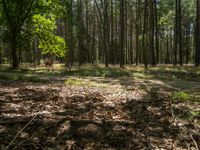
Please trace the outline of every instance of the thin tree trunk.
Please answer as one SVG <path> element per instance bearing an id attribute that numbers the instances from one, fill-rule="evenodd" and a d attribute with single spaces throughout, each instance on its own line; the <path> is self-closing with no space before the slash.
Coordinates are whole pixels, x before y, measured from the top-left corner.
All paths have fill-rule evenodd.
<path id="1" fill-rule="evenodd" d="M 195 37 L 195 42 L 196 40 L 195 49 L 195 66 L 199 66 L 200 64 L 200 0 L 197 0 L 196 9 L 196 30 L 195 34 L 196 32 Z"/>
<path id="2" fill-rule="evenodd" d="M 146 37 L 145 39 L 146 35 L 146 27 L 147 17 L 146 19 L 147 13 L 147 0 L 145 0 L 144 7 L 144 15 L 143 30 L 143 43 L 142 41 L 143 45 L 143 61 L 146 69 L 148 66 L 147 65 L 146 50 Z"/>
<path id="3" fill-rule="evenodd" d="M 157 0 L 154 0 L 154 4 L 155 14 L 155 20 L 156 26 L 155 24 L 156 27 L 155 28 L 156 32 L 155 30 L 156 33 L 155 34 L 156 38 L 155 36 L 156 40 L 155 38 L 156 45 L 155 43 L 156 49 L 156 63 L 159 64 L 159 39 L 158 35 L 159 31 L 158 26 L 158 15 L 157 4 Z"/>
<path id="4" fill-rule="evenodd" d="M 181 17 L 182 19 L 181 6 L 181 0 L 179 0 L 178 9 L 179 18 L 178 16 L 179 22 L 178 20 L 179 24 L 179 28 L 178 26 L 179 30 L 179 63 L 182 67 L 183 65 L 183 54 L 182 50 L 183 52 L 182 47 L 182 21 Z"/>
<path id="5" fill-rule="evenodd" d="M 155 33 L 154 35 L 155 31 L 155 22 L 154 24 L 155 19 L 155 15 L 154 10 L 155 12 L 154 5 L 155 7 L 154 2 L 154 0 L 151 0 L 150 5 L 151 16 L 150 19 L 150 26 L 151 32 L 150 37 L 151 35 L 150 40 L 151 41 L 150 44 L 151 60 L 152 58 L 151 62 L 152 66 L 155 66 L 156 64 L 156 60 L 154 48 L 154 37 Z"/>
<path id="6" fill-rule="evenodd" d="M 109 62 L 109 58 L 108 45 L 108 39 L 109 41 L 108 34 L 108 0 L 104 0 L 104 18 L 103 27 L 103 31 L 104 43 L 103 41 L 104 45 L 104 49 L 105 61 L 105 67 L 108 67 Z"/>
<path id="7" fill-rule="evenodd" d="M 178 34 L 179 36 L 178 27 L 178 0 L 176 0 L 175 13 L 175 34 L 174 41 L 175 39 L 174 44 L 174 65 L 177 65 L 177 57 L 178 43 Z"/>
<path id="8" fill-rule="evenodd" d="M 111 0 L 111 37 L 110 52 L 111 55 L 110 60 L 113 65 L 114 63 L 114 18 L 113 11 L 113 7 L 114 3 L 113 5 L 113 0 Z"/>
<path id="9" fill-rule="evenodd" d="M 124 48 L 125 36 L 124 23 L 125 25 L 124 21 L 125 17 L 124 19 L 125 15 L 124 11 L 125 7 L 125 2 L 124 0 L 120 0 L 120 67 L 123 68 L 124 66 L 124 62 L 125 64 L 124 59 Z"/>
<path id="10" fill-rule="evenodd" d="M 13 65 L 14 70 L 15 69 L 19 67 L 18 62 L 17 54 L 17 50 L 16 35 L 16 30 L 14 29 L 11 34 L 11 43 L 12 57 L 13 63 L 12 61 Z"/>

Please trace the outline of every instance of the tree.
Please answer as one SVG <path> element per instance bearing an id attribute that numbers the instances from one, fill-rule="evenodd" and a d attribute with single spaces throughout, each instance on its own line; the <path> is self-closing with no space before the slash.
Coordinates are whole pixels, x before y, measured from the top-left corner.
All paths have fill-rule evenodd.
<path id="1" fill-rule="evenodd" d="M 146 69 L 147 67 L 148 64 L 147 64 L 146 49 L 146 30 L 147 16 L 147 0 L 145 0 L 144 7 L 144 14 L 143 29 L 143 37 L 142 35 L 143 39 L 142 43 L 143 45 L 143 59 L 145 67 Z"/>
<path id="2" fill-rule="evenodd" d="M 113 59 L 114 51 L 114 2 L 115 1 L 111 0 L 111 5 L 110 3 L 111 7 L 111 12 L 110 17 L 111 15 L 111 22 L 110 20 L 111 24 L 111 38 L 110 43 L 111 41 L 110 46 L 110 56 L 111 54 L 110 60 L 113 65 L 114 63 L 114 57 Z"/>
<path id="3" fill-rule="evenodd" d="M 35 29 L 35 34 L 38 36 L 39 40 L 39 48 L 42 49 L 42 53 L 50 55 L 50 57 L 53 55 L 55 55 L 59 57 L 64 57 L 65 53 L 65 43 L 64 38 L 59 37 L 52 33 L 55 31 L 56 27 L 56 25 L 55 16 L 49 14 L 43 15 L 38 14 L 33 16 L 33 20 Z"/>
<path id="4" fill-rule="evenodd" d="M 155 66 L 156 64 L 155 48 L 154 45 L 155 41 L 154 43 L 155 33 L 155 10 L 154 6 L 155 8 L 154 0 L 151 0 L 150 3 L 150 19 L 151 17 L 150 22 L 150 26 L 151 32 L 150 37 L 150 41 L 151 45 L 150 43 L 151 58 L 152 59 L 151 62 L 152 66 Z"/>
<path id="5" fill-rule="evenodd" d="M 174 44 L 175 44 L 174 51 L 174 65 L 177 65 L 177 57 L 178 43 L 179 32 L 178 29 L 178 0 L 176 0 L 175 11 L 175 32 L 174 41 L 175 39 Z"/>
<path id="6" fill-rule="evenodd" d="M 182 54 L 183 56 L 182 49 L 182 24 L 181 20 L 182 22 L 181 7 L 181 0 L 176 0 L 176 11 L 175 15 L 176 13 L 175 19 L 176 17 L 175 26 L 175 53 L 174 53 L 175 55 L 174 60 L 175 58 L 174 63 L 176 66 L 177 64 L 177 52 L 179 49 L 179 63 L 182 67 L 183 63 L 183 58 Z"/>
<path id="7" fill-rule="evenodd" d="M 65 42 L 66 42 L 68 46 L 67 45 L 68 49 L 66 51 L 66 58 L 67 56 L 66 61 L 65 63 L 67 68 L 68 66 L 70 70 L 74 62 L 74 18 L 73 7 L 74 1 L 72 0 L 68 0 L 70 1 L 65 0 L 64 3 L 64 15 L 63 19 L 64 17 L 65 31 Z"/>
<path id="8" fill-rule="evenodd" d="M 156 63 L 159 63 L 159 39 L 158 35 L 159 31 L 158 26 L 158 11 L 157 4 L 157 0 L 154 0 L 154 4 L 155 14 L 155 25 L 156 23 L 155 27 L 156 26 L 155 28 L 156 32 L 155 30 L 156 34 L 155 32 L 156 40 L 155 38 L 156 44 Z"/>
<path id="9" fill-rule="evenodd" d="M 84 33 L 82 33 L 84 29 L 82 28 L 84 28 L 83 23 L 83 18 L 82 14 L 83 16 L 82 12 L 83 12 L 82 0 L 78 0 L 77 3 L 77 19 L 78 21 L 76 22 L 77 26 L 77 30 L 78 46 L 78 57 L 77 55 L 79 64 L 80 66 L 83 62 L 83 61 L 85 58 L 83 40 L 84 42 L 83 34 Z"/>
<path id="10" fill-rule="evenodd" d="M 196 40 L 195 49 L 195 65 L 198 66 L 200 65 L 200 0 L 197 0 L 196 5 L 196 27 L 195 42 Z"/>
<path id="11" fill-rule="evenodd" d="M 103 46 L 105 55 L 105 67 L 108 67 L 109 61 L 109 33 L 108 35 L 109 31 L 108 33 L 109 24 L 108 21 L 109 23 L 108 18 L 108 8 L 109 2 L 108 0 L 104 0 L 104 4 L 103 15 L 104 13 L 103 18 L 104 16 L 103 25 L 103 40 L 104 38 L 103 42 Z"/>
<path id="12" fill-rule="evenodd" d="M 35 0 L 29 0 L 31 1 L 23 0 L 9 0 L 11 1 L 2 0 L 2 2 L 4 13 L 4 17 L 5 15 L 7 25 L 9 29 L 10 35 L 10 45 L 12 52 L 12 61 L 13 68 L 18 68 L 18 63 L 19 65 L 17 54 L 17 48 L 18 50 L 17 44 L 19 35 L 22 29 L 22 27 L 30 16 L 33 6 Z"/>
<path id="13" fill-rule="evenodd" d="M 182 16 L 181 9 L 182 11 L 181 6 L 182 8 L 181 4 L 181 0 L 179 0 L 178 3 L 178 26 L 179 30 L 178 28 L 179 32 L 179 63 L 182 67 L 183 63 L 183 57 L 182 42 Z"/>
<path id="14" fill-rule="evenodd" d="M 42 57 L 41 52 L 43 53 L 46 48 L 44 45 L 48 45 L 47 40 L 43 42 L 43 47 L 41 50 L 41 39 L 34 33 L 35 29 L 33 25 L 34 16 L 39 15 L 45 19 L 53 19 L 48 16 L 54 16 L 54 21 L 51 20 L 53 24 L 56 22 L 55 26 L 50 29 L 51 35 L 50 46 L 57 44 L 61 45 L 63 38 L 65 39 L 65 58 L 59 58 L 55 55 L 55 59 L 65 64 L 70 69 L 77 61 L 80 65 L 84 63 L 104 63 L 106 68 L 111 64 L 118 64 L 122 67 L 126 64 L 131 64 L 136 63 L 136 65 L 142 63 L 147 67 L 150 63 L 152 66 L 163 63 L 173 63 L 174 65 L 194 62 L 195 46 L 193 41 L 194 37 L 195 22 L 194 1 L 180 0 L 161 0 L 98 0 L 36 0 L 26 1 L 3 0 L 1 3 L 1 15 L 0 20 L 1 24 L 1 47 L 3 56 L 16 67 L 20 63 L 39 63 Z M 11 59 L 10 50 L 13 54 Z M 43 39 L 46 36 L 42 35 Z M 52 40 L 54 36 L 54 43 Z"/>
<path id="15" fill-rule="evenodd" d="M 124 32 L 125 34 L 124 29 L 124 12 L 125 4 L 125 0 L 120 0 L 120 67 L 122 67 L 123 69 L 124 65 Z"/>

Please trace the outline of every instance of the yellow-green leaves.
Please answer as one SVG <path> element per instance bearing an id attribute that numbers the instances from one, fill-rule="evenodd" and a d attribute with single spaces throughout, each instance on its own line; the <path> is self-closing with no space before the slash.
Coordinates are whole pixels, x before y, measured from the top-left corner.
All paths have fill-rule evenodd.
<path id="1" fill-rule="evenodd" d="M 39 48 L 42 49 L 42 53 L 45 54 L 53 54 L 57 56 L 58 57 L 64 57 L 66 49 L 66 46 L 64 38 L 60 37 L 55 35 L 56 25 L 56 20 L 54 15 L 50 14 L 46 15 L 37 14 L 33 16 L 34 27 L 35 29 L 35 34 L 38 36 L 39 40 Z"/>

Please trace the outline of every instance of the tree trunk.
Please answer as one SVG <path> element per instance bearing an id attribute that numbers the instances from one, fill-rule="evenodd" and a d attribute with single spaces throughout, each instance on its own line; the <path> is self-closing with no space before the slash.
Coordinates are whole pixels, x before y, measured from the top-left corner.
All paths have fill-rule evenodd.
<path id="1" fill-rule="evenodd" d="M 105 61 L 105 67 L 108 67 L 109 61 L 109 57 L 108 42 L 109 44 L 108 40 L 109 42 L 108 33 L 108 26 L 109 28 L 108 23 L 108 0 L 104 0 L 104 18 L 103 27 L 103 31 L 104 43 L 103 41 L 104 45 L 103 43 L 104 47 L 103 45 L 104 49 Z"/>
<path id="2" fill-rule="evenodd" d="M 86 59 L 85 55 L 84 42 L 83 33 L 84 29 L 83 22 L 83 16 L 82 12 L 83 12 L 82 0 L 78 0 L 78 30 L 77 28 L 78 32 L 77 30 L 78 34 L 77 32 L 78 36 L 78 58 L 79 66 L 83 64 L 84 63 Z"/>
<path id="3" fill-rule="evenodd" d="M 134 57 L 133 55 L 134 55 L 133 41 L 133 29 L 134 21 L 133 17 L 131 17 L 130 22 L 130 37 L 129 42 L 130 40 L 130 46 L 129 50 L 130 52 L 129 53 L 130 57 L 129 55 L 130 59 L 130 63 L 133 64 L 134 59 L 133 61 Z M 133 8 L 131 8 L 131 13 L 133 13 Z"/>
<path id="4" fill-rule="evenodd" d="M 68 46 L 67 63 L 66 61 L 67 68 L 68 66 L 70 70 L 73 65 L 74 57 L 74 38 L 73 23 L 73 0 L 70 0 L 69 3 L 67 10 L 67 14 L 66 23 L 67 30 L 65 31 L 68 32 L 64 34 L 66 34 L 66 39 Z"/>
<path id="5" fill-rule="evenodd" d="M 179 25 L 178 24 L 179 28 L 178 26 L 179 30 L 179 63 L 182 67 L 183 65 L 183 59 L 182 44 L 182 21 L 181 17 L 182 19 L 181 6 L 181 0 L 179 0 L 178 9 L 178 15 L 179 13 L 178 17 L 178 21 Z"/>
<path id="6" fill-rule="evenodd" d="M 147 0 L 145 0 L 144 7 L 144 14 L 143 29 L 143 61 L 146 69 L 148 67 L 147 63 L 146 52 L 146 37 L 145 39 L 146 35 L 146 29 L 147 15 Z"/>
<path id="7" fill-rule="evenodd" d="M 19 67 L 17 53 L 17 47 L 16 38 L 17 34 L 16 36 L 16 30 L 13 30 L 11 34 L 11 45 L 12 55 L 12 59 L 13 63 L 12 61 L 12 67 L 15 69 Z"/>
<path id="8" fill-rule="evenodd" d="M 113 0 L 111 0 L 111 15 L 110 13 L 111 17 L 111 39 L 110 43 L 111 41 L 110 46 L 110 53 L 111 57 L 110 58 L 111 64 L 114 64 L 114 17 L 113 12 L 114 11 L 113 8 L 114 3 L 113 5 Z"/>
<path id="9" fill-rule="evenodd" d="M 124 10 L 125 6 L 125 2 L 124 0 L 120 0 L 120 67 L 123 68 L 124 66 L 124 34 L 125 36 L 124 29 L 124 17 L 125 15 Z"/>
<path id="10" fill-rule="evenodd" d="M 150 5 L 150 13 L 151 11 L 150 24 L 151 33 L 150 36 L 150 47 L 151 57 L 152 61 L 151 59 L 151 65 L 154 66 L 156 65 L 156 60 L 154 48 L 154 38 L 155 26 L 154 22 L 155 20 L 154 5 L 154 0 L 151 0 Z"/>
<path id="11" fill-rule="evenodd" d="M 174 43 L 174 65 L 177 65 L 177 57 L 178 43 L 178 34 L 179 36 L 178 29 L 178 0 L 176 0 L 175 13 L 175 33 L 174 37 L 175 35 L 174 40 L 175 40 Z"/>
<path id="12" fill-rule="evenodd" d="M 196 9 L 196 30 L 195 34 L 196 32 L 195 37 L 196 42 L 195 47 L 195 65 L 197 68 L 200 64 L 200 0 L 197 0 L 197 2 L 196 6 L 197 4 Z"/>
<path id="13" fill-rule="evenodd" d="M 154 0 L 154 4 L 155 14 L 155 18 L 156 26 L 155 24 L 156 28 L 155 26 L 156 30 L 155 32 L 157 32 L 155 34 L 156 38 L 156 42 L 155 40 L 156 44 L 155 47 L 156 45 L 156 63 L 159 64 L 159 39 L 158 35 L 159 31 L 158 26 L 158 17 L 157 4 L 157 0 Z"/>
<path id="14" fill-rule="evenodd" d="M 197 68 L 200 64 L 200 0 L 197 0 L 197 2 L 196 6 L 197 4 L 196 8 L 197 6 L 196 10 L 197 8 L 196 13 L 196 32 L 194 33 L 196 33 L 195 37 L 196 35 L 195 40 L 196 40 L 195 51 L 195 65 Z"/>

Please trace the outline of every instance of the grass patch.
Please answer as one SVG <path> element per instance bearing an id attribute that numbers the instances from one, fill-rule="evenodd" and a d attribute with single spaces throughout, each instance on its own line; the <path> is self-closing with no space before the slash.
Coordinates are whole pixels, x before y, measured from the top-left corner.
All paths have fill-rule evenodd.
<path id="1" fill-rule="evenodd" d="M 129 77 L 131 76 L 131 72 L 129 72 L 129 71 L 125 69 L 121 69 L 107 68 L 90 68 L 92 69 L 87 69 L 75 70 L 62 72 L 61 74 L 71 76 L 79 76 L 90 77 L 88 76 L 97 77 L 125 77 L 123 76 Z"/>
<path id="2" fill-rule="evenodd" d="M 187 93 L 180 91 L 182 92 L 174 92 L 172 97 L 174 101 L 175 100 L 186 101 L 191 99 L 191 95 Z"/>
<path id="3" fill-rule="evenodd" d="M 8 72 L 0 72 L 0 79 L 14 81 L 22 81 L 37 82 L 45 82 L 45 81 L 40 79 L 37 75 L 35 75 L 24 73 L 20 73 L 12 72 L 14 73 Z"/>
<path id="4" fill-rule="evenodd" d="M 111 77 L 115 78 L 122 77 L 129 77 L 137 79 L 165 80 L 172 81 L 180 80 L 181 81 L 200 81 L 200 77 L 198 73 L 199 69 L 189 66 L 191 67 L 175 67 L 167 66 L 163 68 L 165 66 L 152 67 L 148 67 L 150 68 L 146 69 L 145 70 L 143 66 L 127 66 L 127 67 L 123 69 L 118 67 L 119 66 L 112 66 L 108 68 L 107 68 L 100 66 L 89 66 L 73 67 L 71 71 L 68 71 L 63 64 L 56 64 L 51 68 L 47 68 L 43 65 L 44 66 L 32 67 L 24 67 L 20 69 L 14 70 L 13 70 L 8 67 L 0 67 L 0 70 L 1 76 L 4 76 L 3 79 L 20 80 L 27 81 L 25 80 L 37 81 L 42 78 L 41 77 L 41 76 L 46 77 L 67 77 L 71 76 L 78 77 Z M 7 74 L 12 77 L 10 77 L 4 77 L 8 75 Z M 29 75 L 34 77 L 25 77 Z M 15 75 L 18 77 L 13 77 Z"/>
<path id="5" fill-rule="evenodd" d="M 81 85 L 79 86 L 83 85 L 83 82 L 79 79 L 68 79 L 63 83 L 66 85 Z"/>

